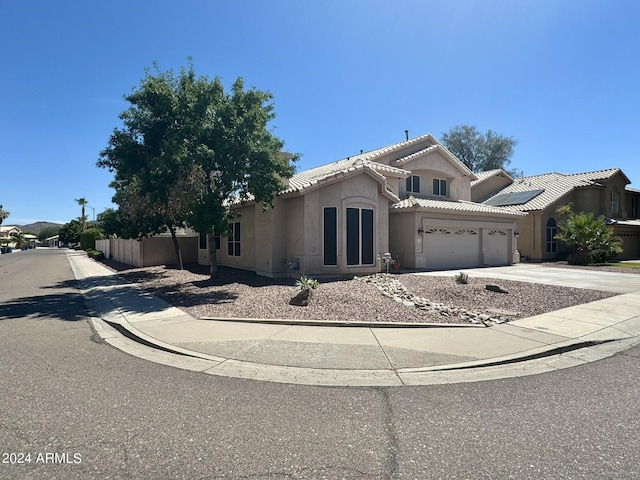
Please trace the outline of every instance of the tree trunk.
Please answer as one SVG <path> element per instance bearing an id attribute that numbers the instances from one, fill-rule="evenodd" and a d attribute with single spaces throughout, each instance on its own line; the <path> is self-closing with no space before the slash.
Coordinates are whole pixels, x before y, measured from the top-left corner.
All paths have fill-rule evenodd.
<path id="1" fill-rule="evenodd" d="M 169 226 L 169 228 L 171 235 L 177 262 L 177 267 L 179 270 L 183 270 L 183 262 L 181 252 L 176 234 L 175 229 L 173 226 Z"/>
<path id="2" fill-rule="evenodd" d="M 213 231 L 207 234 L 209 246 L 210 266 L 210 279 L 218 279 L 218 270 L 216 249 L 215 240 L 215 235 Z"/>

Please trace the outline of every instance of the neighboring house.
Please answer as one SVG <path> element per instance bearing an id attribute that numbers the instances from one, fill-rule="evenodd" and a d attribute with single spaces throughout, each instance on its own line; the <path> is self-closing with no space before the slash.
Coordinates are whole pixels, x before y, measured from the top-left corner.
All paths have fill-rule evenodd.
<path id="1" fill-rule="evenodd" d="M 489 206 L 500 207 L 516 212 L 527 212 L 529 216 L 518 219 L 518 249 L 523 258 L 534 261 L 551 260 L 556 259 L 561 251 L 562 246 L 555 238 L 559 219 L 556 211 L 559 207 L 572 203 L 575 212 L 590 212 L 597 216 L 604 216 L 608 224 L 613 226 L 615 234 L 621 238 L 624 252 L 619 259 L 640 258 L 640 191 L 625 187 L 631 182 L 619 168 L 573 174 L 551 173 L 514 179 L 501 170 L 494 170 L 478 174 L 477 179 L 472 182 L 472 199 Z"/>
<path id="2" fill-rule="evenodd" d="M 45 239 L 43 243 L 47 246 L 50 247 L 54 248 L 58 248 L 60 245 L 59 235 L 55 235 Z"/>
<path id="3" fill-rule="evenodd" d="M 2 245 L 6 245 L 11 247 L 15 247 L 15 242 L 9 241 L 12 235 L 17 234 L 21 234 L 22 232 L 20 228 L 16 226 L 8 226 L 0 225 L 0 242 Z"/>
<path id="4" fill-rule="evenodd" d="M 382 270 L 384 254 L 391 253 L 405 268 L 436 269 L 510 264 L 518 260 L 515 231 L 517 221 L 527 213 L 471 202 L 471 182 L 478 178 L 430 134 L 426 135 L 360 154 L 298 173 L 288 180 L 286 187 L 274 198 L 274 208 L 262 212 L 262 206 L 249 203 L 235 207 L 236 217 L 229 225 L 229 237 L 216 237 L 217 261 L 221 265 L 254 270 L 259 274 L 273 277 L 306 275 L 325 276 L 373 273 Z M 198 261 L 203 264 L 209 263 L 207 238 L 200 235 Z"/>

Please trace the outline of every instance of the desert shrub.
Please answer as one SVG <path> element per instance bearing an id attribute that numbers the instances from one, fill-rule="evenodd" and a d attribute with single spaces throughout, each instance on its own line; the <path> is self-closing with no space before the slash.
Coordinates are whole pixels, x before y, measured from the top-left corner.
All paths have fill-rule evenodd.
<path id="1" fill-rule="evenodd" d="M 302 277 L 296 281 L 296 286 L 300 288 L 300 290 L 313 290 L 317 288 L 319 284 L 318 280 L 314 279 L 311 279 L 305 276 Z"/>
<path id="2" fill-rule="evenodd" d="M 460 272 L 454 277 L 457 284 L 467 284 L 468 282 L 468 274 L 464 273 L 465 272 Z"/>

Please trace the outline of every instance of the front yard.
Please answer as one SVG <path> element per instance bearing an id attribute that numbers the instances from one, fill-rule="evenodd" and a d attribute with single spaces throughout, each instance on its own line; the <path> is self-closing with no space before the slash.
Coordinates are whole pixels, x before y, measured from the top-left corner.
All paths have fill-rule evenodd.
<path id="1" fill-rule="evenodd" d="M 291 306 L 288 301 L 298 292 L 294 279 L 270 279 L 242 270 L 220 267 L 220 279 L 210 282 L 206 266 L 190 265 L 182 271 L 167 267 L 132 268 L 111 262 L 105 262 L 129 283 L 135 283 L 150 293 L 181 309 L 194 317 L 270 319 L 274 318 L 328 321 L 349 321 L 431 323 L 470 323 L 456 313 L 446 315 L 447 308 L 424 309 L 384 296 L 376 286 L 357 279 L 322 281 L 314 294 L 310 305 L 306 307 Z M 452 270 L 450 277 L 435 277 L 406 274 L 390 275 L 400 281 L 408 292 L 445 307 L 453 307 L 489 317 L 500 317 L 507 321 L 531 316 L 613 296 L 608 292 L 481 278 L 470 278 L 468 284 L 457 284 L 454 278 L 457 272 Z M 497 293 L 485 289 L 486 284 L 496 284 L 509 293 Z"/>

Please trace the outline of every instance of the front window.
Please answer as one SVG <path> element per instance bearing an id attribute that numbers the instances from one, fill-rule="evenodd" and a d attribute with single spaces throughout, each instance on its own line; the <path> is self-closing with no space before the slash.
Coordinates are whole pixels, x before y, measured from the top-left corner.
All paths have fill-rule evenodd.
<path id="1" fill-rule="evenodd" d="M 240 222 L 233 222 L 228 224 L 228 228 L 229 232 L 228 237 L 228 252 L 227 252 L 229 256 L 241 256 L 241 237 L 240 233 L 241 231 L 240 226 Z"/>
<path id="2" fill-rule="evenodd" d="M 616 213 L 618 213 L 619 207 L 618 193 L 616 192 L 611 192 L 610 195 L 610 204 L 611 212 L 615 214 Z"/>
<path id="3" fill-rule="evenodd" d="M 346 229 L 347 265 L 374 265 L 374 222 L 373 209 L 361 208 L 347 208 L 346 217 Z"/>
<path id="4" fill-rule="evenodd" d="M 337 224 L 337 207 L 323 207 L 323 264 L 326 266 L 337 266 L 337 252 L 338 248 L 337 231 L 338 231 Z"/>
<path id="5" fill-rule="evenodd" d="M 410 193 L 420 193 L 420 177 L 416 175 L 410 175 L 406 180 L 406 191 Z"/>
<path id="6" fill-rule="evenodd" d="M 556 221 L 552 217 L 547 221 L 546 236 L 546 249 L 547 253 L 557 253 L 557 241 L 555 238 L 558 230 Z"/>
<path id="7" fill-rule="evenodd" d="M 447 181 L 444 179 L 433 179 L 433 194 L 439 196 L 447 196 Z"/>

